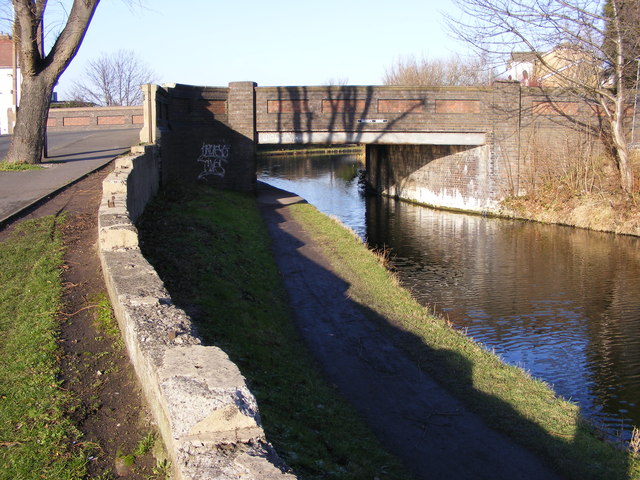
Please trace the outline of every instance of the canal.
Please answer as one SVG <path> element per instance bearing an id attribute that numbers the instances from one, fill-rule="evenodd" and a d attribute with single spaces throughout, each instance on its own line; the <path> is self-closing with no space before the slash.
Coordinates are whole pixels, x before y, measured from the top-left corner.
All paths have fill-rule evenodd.
<path id="1" fill-rule="evenodd" d="M 436 210 L 386 198 L 364 196 L 360 180 L 362 168 L 354 156 L 265 157 L 259 160 L 258 179 L 277 187 L 299 194 L 323 212 L 337 217 L 366 241 L 370 247 L 389 250 L 392 264 L 402 282 L 425 307 L 433 308 L 470 336 L 496 353 L 505 361 L 519 366 L 552 385 L 557 393 L 577 403 L 585 416 L 603 428 L 612 439 L 628 440 L 634 425 L 640 427 L 640 238 L 606 234 L 570 228 Z"/>

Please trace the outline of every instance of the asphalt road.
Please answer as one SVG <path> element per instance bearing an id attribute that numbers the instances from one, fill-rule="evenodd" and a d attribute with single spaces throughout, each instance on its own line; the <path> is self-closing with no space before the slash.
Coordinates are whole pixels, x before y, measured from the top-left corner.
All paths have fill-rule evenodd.
<path id="1" fill-rule="evenodd" d="M 48 133 L 48 156 L 42 165 L 45 169 L 14 172 L 0 172 L 0 225 L 30 206 L 109 162 L 114 158 L 130 149 L 132 145 L 139 143 L 139 128 L 128 128 L 124 129 L 110 129 L 83 131 L 77 130 Z M 4 134 L 0 139 L 0 158 L 5 157 L 12 137 Z"/>

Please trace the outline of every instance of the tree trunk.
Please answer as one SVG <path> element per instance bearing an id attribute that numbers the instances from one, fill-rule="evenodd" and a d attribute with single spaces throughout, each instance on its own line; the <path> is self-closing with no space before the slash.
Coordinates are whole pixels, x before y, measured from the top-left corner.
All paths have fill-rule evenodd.
<path id="1" fill-rule="evenodd" d="M 621 91 L 624 88 L 620 80 L 619 86 L 619 90 L 615 100 L 615 110 L 610 118 L 612 139 L 616 150 L 617 160 L 620 177 L 620 184 L 623 191 L 628 194 L 632 194 L 634 187 L 634 178 L 628 155 L 627 141 L 624 128 L 624 120 L 626 103 L 625 102 L 625 97 Z M 622 76 L 618 77 L 622 80 Z"/>
<path id="2" fill-rule="evenodd" d="M 13 139 L 5 160 L 10 163 L 24 163 L 35 164 L 41 162 L 44 143 L 43 133 L 46 125 L 53 87 L 53 82 L 48 80 L 45 75 L 35 76 L 24 76 L 21 86 L 21 99 L 13 134 Z"/>
<path id="3" fill-rule="evenodd" d="M 78 50 L 100 0 L 74 0 L 65 25 L 47 56 L 41 48 L 44 11 L 47 5 L 47 0 L 12 0 L 14 12 L 14 31 L 15 39 L 20 55 L 20 67 L 23 77 L 21 87 L 20 103 L 10 148 L 6 158 L 7 163 L 40 163 L 42 159 L 42 151 L 44 143 L 44 135 L 53 86 L 74 57 Z"/>
<path id="4" fill-rule="evenodd" d="M 620 174 L 620 180 L 621 186 L 624 192 L 628 194 L 633 193 L 634 187 L 634 178 L 632 169 L 629 161 L 628 154 L 626 146 L 623 148 L 616 146 L 616 150 L 619 170 Z"/>

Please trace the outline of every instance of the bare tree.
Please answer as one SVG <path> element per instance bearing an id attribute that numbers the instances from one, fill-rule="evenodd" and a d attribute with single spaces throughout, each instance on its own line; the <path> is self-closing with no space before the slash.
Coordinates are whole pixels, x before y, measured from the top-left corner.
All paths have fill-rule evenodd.
<path id="1" fill-rule="evenodd" d="M 609 10 L 605 13 L 603 0 L 454 0 L 464 15 L 460 18 L 448 17 L 449 25 L 456 36 L 494 59 L 505 59 L 514 51 L 530 51 L 546 74 L 554 76 L 556 85 L 560 84 L 583 99 L 598 107 L 608 127 L 604 133 L 614 150 L 620 177 L 621 188 L 629 194 L 634 190 L 634 180 L 627 149 L 627 135 L 624 124 L 629 96 L 629 89 L 624 79 L 630 63 L 636 59 L 629 56 L 629 51 L 637 52 L 640 39 L 640 24 L 636 21 L 625 21 L 625 13 L 638 6 L 638 0 L 608 0 Z M 556 55 L 547 55 L 552 50 L 557 51 Z"/>
<path id="2" fill-rule="evenodd" d="M 140 85 L 155 82 L 156 74 L 131 50 L 120 50 L 112 54 L 103 54 L 98 58 L 89 62 L 84 75 L 80 81 L 74 82 L 71 92 L 72 100 L 92 103 L 103 106 L 129 106 L 142 104 L 143 96 Z"/>
<path id="3" fill-rule="evenodd" d="M 608 56 L 615 57 L 616 46 L 615 42 L 611 42 L 610 37 L 615 36 L 614 32 L 616 28 L 616 17 L 619 18 L 619 24 L 622 28 L 622 53 L 625 67 L 624 78 L 625 84 L 630 88 L 637 88 L 638 77 L 637 70 L 638 65 L 637 63 L 640 58 L 640 44 L 637 38 L 638 28 L 634 28 L 634 24 L 640 23 L 640 3 L 636 0 L 618 0 L 616 4 L 610 0 L 606 0 L 603 10 L 606 23 L 605 25 L 606 33 L 603 47 Z M 610 64 L 605 60 L 607 74 L 615 70 L 615 66 Z M 617 15 L 614 14 L 617 7 Z"/>
<path id="4" fill-rule="evenodd" d="M 399 58 L 394 65 L 385 70 L 383 83 L 387 85 L 449 86 L 462 86 L 489 85 L 493 79 L 493 72 L 483 56 L 475 58 L 464 58 L 458 55 L 453 55 L 444 59 L 429 59 L 425 57 L 419 60 L 412 56 Z"/>
<path id="5" fill-rule="evenodd" d="M 20 103 L 11 144 L 5 161 L 16 163 L 40 163 L 44 141 L 44 134 L 53 88 L 60 76 L 75 56 L 81 44 L 100 0 L 74 0 L 65 24 L 48 53 L 43 52 L 43 20 L 47 6 L 47 0 L 12 0 L 14 20 L 14 36 L 18 51 L 22 77 Z"/>

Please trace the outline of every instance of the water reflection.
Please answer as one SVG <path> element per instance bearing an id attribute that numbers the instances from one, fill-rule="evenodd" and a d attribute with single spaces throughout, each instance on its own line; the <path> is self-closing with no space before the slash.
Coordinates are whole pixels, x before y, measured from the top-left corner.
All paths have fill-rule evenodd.
<path id="1" fill-rule="evenodd" d="M 640 423 L 640 341 L 640 239 L 559 227 L 439 211 L 382 198 L 364 198 L 358 188 L 356 173 L 346 165 L 356 166 L 352 158 L 340 157 L 331 159 L 280 159 L 262 165 L 261 179 L 281 188 L 296 192 L 325 212 L 336 216 L 366 239 L 371 246 L 390 248 L 400 279 L 424 305 L 434 305 L 456 325 L 478 341 L 493 349 L 506 361 L 520 366 L 553 385 L 558 393 L 579 403 L 585 414 L 608 428 L 612 434 L 628 438 L 632 425 Z"/>
<path id="2" fill-rule="evenodd" d="M 366 232 L 365 219 L 365 205 L 359 182 L 359 172 L 362 166 L 355 156 L 346 155 L 320 156 L 278 157 L 268 157 L 260 159 L 258 165 L 258 180 L 264 181 L 276 187 L 293 192 L 301 196 L 325 213 L 335 216 L 352 229 L 363 238 Z"/>

